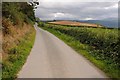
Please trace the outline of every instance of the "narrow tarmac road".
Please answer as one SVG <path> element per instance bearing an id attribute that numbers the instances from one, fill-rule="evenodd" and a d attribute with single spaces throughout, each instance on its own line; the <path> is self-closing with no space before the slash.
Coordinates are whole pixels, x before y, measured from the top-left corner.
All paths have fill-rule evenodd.
<path id="1" fill-rule="evenodd" d="M 20 72 L 19 71 L 18 78 L 106 78 L 105 74 L 97 68 L 91 63 L 82 56 L 77 53 L 71 48 L 68 46 L 62 41 L 50 33 L 44 30 L 37 27 L 37 23 L 35 26 L 36 32 L 36 37 L 34 45 L 32 50 L 25 64 Z"/>

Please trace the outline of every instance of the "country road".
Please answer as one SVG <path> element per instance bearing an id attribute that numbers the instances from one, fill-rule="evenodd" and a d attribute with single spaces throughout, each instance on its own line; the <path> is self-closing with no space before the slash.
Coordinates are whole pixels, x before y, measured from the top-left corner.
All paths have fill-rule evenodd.
<path id="1" fill-rule="evenodd" d="M 42 29 L 37 27 L 37 23 L 35 26 L 36 32 L 36 37 L 34 45 L 30 54 L 25 64 L 21 70 L 18 75 L 18 78 L 106 78 L 105 74 L 91 63 L 86 59 L 82 56 L 76 52 L 62 41 L 56 37 L 52 34 Z"/>

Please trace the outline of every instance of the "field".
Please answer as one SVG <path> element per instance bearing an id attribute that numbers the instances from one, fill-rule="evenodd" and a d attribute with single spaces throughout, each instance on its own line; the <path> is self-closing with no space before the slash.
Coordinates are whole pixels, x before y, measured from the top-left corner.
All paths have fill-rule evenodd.
<path id="1" fill-rule="evenodd" d="M 63 25 L 76 26 L 80 26 L 87 27 L 85 26 L 90 27 L 104 27 L 98 24 L 87 23 L 79 22 L 67 21 L 56 21 L 54 22 L 47 22 L 53 24 Z"/>
<path id="2" fill-rule="evenodd" d="M 118 29 L 96 28 L 80 27 L 73 27 L 60 25 L 48 24 L 40 22 L 39 25 L 40 27 L 49 31 L 61 39 L 70 46 L 74 49 L 79 53 L 83 55 L 92 62 L 98 67 L 104 71 L 108 76 L 112 78 L 116 78 L 120 77 L 120 73 L 119 69 L 120 63 L 119 65 L 120 58 L 118 57 L 119 55 L 119 42 L 118 37 L 119 39 L 118 32 L 119 31 Z"/>

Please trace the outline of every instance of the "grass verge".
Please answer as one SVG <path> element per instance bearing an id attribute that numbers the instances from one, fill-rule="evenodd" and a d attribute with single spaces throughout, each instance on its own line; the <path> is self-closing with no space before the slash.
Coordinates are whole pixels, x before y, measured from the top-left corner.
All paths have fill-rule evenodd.
<path id="1" fill-rule="evenodd" d="M 17 77 L 17 73 L 20 71 L 26 60 L 28 55 L 29 55 L 30 52 L 34 43 L 35 35 L 35 30 L 31 30 L 33 31 L 28 31 L 30 32 L 26 33 L 24 37 L 23 37 L 19 40 L 19 44 L 17 44 L 13 47 L 9 49 L 9 53 L 7 54 L 9 54 L 7 59 L 3 60 L 2 65 L 2 79 L 5 80 L 13 80 Z"/>
<path id="2" fill-rule="evenodd" d="M 89 60 L 95 65 L 99 68 L 106 73 L 106 75 L 112 78 L 114 78 L 118 79 L 119 75 L 117 74 L 118 72 L 118 70 L 111 68 L 113 69 L 110 69 L 109 64 L 108 64 L 104 61 L 98 59 L 90 54 L 91 52 L 92 49 L 93 51 L 93 47 L 89 46 L 90 45 L 80 43 L 80 42 L 73 37 L 66 34 L 60 32 L 60 31 L 45 27 L 41 27 L 44 29 L 50 32 L 62 40 L 70 46 L 79 53 L 83 55 L 84 56 Z"/>

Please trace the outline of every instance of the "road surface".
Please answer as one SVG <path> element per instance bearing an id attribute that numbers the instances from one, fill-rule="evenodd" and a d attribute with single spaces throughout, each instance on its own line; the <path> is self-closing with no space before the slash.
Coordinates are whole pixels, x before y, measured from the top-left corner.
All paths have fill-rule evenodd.
<path id="1" fill-rule="evenodd" d="M 34 45 L 30 54 L 25 64 L 20 72 L 19 71 L 18 78 L 106 78 L 105 74 L 97 68 L 91 63 L 82 56 L 80 55 L 67 45 L 62 41 L 56 37 L 52 34 L 44 30 L 37 27 L 37 24 L 35 24 L 36 33 L 36 37 Z"/>

